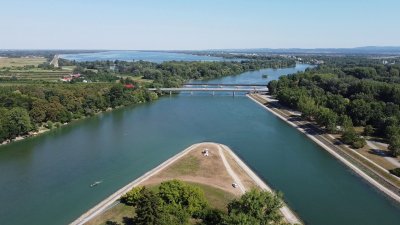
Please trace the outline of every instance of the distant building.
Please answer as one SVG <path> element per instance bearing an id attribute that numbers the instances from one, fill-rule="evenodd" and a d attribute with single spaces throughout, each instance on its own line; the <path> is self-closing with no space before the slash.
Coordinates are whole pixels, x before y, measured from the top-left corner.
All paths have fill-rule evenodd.
<path id="1" fill-rule="evenodd" d="M 79 74 L 71 74 L 67 76 L 66 76 L 63 77 L 59 80 L 65 82 L 70 82 L 74 79 L 80 78 L 81 76 L 81 74 L 77 73 Z"/>
<path id="2" fill-rule="evenodd" d="M 125 84 L 124 87 L 128 89 L 133 89 L 135 86 L 132 84 Z"/>

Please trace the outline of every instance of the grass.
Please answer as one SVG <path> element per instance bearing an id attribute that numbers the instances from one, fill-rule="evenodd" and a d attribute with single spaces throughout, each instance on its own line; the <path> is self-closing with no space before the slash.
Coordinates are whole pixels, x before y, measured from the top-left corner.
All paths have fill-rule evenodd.
<path id="1" fill-rule="evenodd" d="M 103 213 L 102 213 L 85 224 L 88 225 L 105 225 L 110 221 L 115 222 L 119 224 L 125 224 L 134 217 L 135 211 L 134 213 L 134 208 L 121 203 L 117 205 L 109 210 Z"/>
<path id="2" fill-rule="evenodd" d="M 25 66 L 30 65 L 36 66 L 44 62 L 46 62 L 46 59 L 42 57 L 35 57 L 31 58 L 0 58 L 0 68 L 7 67 L 21 67 Z"/>
<path id="3" fill-rule="evenodd" d="M 187 175 L 194 174 L 200 169 L 200 165 L 199 160 L 195 157 L 191 155 L 189 155 L 189 156 L 184 159 L 186 160 L 179 160 L 176 164 L 175 162 L 174 166 L 167 169 L 168 171 L 169 172 L 176 175 Z"/>
<path id="4" fill-rule="evenodd" d="M 228 211 L 226 207 L 229 202 L 235 198 L 236 197 L 232 194 L 223 190 L 208 185 L 190 182 L 187 182 L 192 185 L 196 186 L 203 190 L 205 194 L 205 196 L 211 207 L 219 209 L 224 211 Z"/>

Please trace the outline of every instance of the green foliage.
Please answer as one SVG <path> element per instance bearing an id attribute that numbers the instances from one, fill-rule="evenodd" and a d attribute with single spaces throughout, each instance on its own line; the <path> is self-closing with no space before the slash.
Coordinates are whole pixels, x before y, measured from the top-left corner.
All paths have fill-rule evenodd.
<path id="1" fill-rule="evenodd" d="M 204 193 L 200 188 L 184 183 L 178 180 L 171 180 L 173 181 L 162 182 L 159 188 L 159 195 L 160 197 L 166 205 L 174 207 L 179 208 L 184 211 L 186 211 L 189 215 L 194 216 L 196 212 L 200 212 L 207 206 L 207 202 L 205 198 Z"/>
<path id="2" fill-rule="evenodd" d="M 397 135 L 394 135 L 390 138 L 389 143 L 388 149 L 390 150 L 392 155 L 396 157 L 400 155 L 400 136 L 399 134 L 395 134 Z"/>
<path id="3" fill-rule="evenodd" d="M 59 127 L 63 123 L 69 122 L 73 119 L 78 119 L 87 116 L 91 116 L 108 108 L 145 102 L 152 101 L 158 98 L 157 94 L 150 92 L 143 88 L 126 89 L 120 84 L 116 85 L 110 84 L 32 84 L 20 86 L 0 86 L 0 108 L 2 113 L 0 115 L 0 140 L 2 141 L 24 135 L 45 123 L 45 127 L 50 129 L 54 126 Z"/>
<path id="4" fill-rule="evenodd" d="M 127 205 L 134 206 L 136 206 L 137 203 L 142 194 L 143 187 L 135 187 L 127 193 L 121 197 L 121 202 Z"/>
<path id="5" fill-rule="evenodd" d="M 46 128 L 49 129 L 53 129 L 54 127 L 54 123 L 51 121 L 47 121 L 47 123 L 45 125 Z"/>
<path id="6" fill-rule="evenodd" d="M 369 136 L 373 135 L 374 133 L 374 128 L 370 125 L 366 125 L 364 128 L 364 133 L 363 131 L 364 135 Z"/>
<path id="7" fill-rule="evenodd" d="M 161 199 L 152 191 L 145 188 L 144 188 L 140 191 L 141 195 L 136 204 L 136 215 L 134 219 L 135 224 L 140 225 L 153 225 L 164 224 L 162 223 L 163 215 L 162 217 Z"/>
<path id="8" fill-rule="evenodd" d="M 177 180 L 165 181 L 158 187 L 158 191 L 152 191 L 144 187 L 138 188 L 134 188 L 121 198 L 121 202 L 135 207 L 135 211 L 136 215 L 133 220 L 134 224 L 155 224 L 159 225 L 178 224 L 191 224 L 196 218 L 197 224 L 208 225 L 249 224 L 284 224 L 283 218 L 279 210 L 283 204 L 281 195 L 255 189 L 247 192 L 238 199 L 232 200 L 227 206 L 228 210 L 228 214 L 220 210 L 209 207 L 202 191 L 197 187 Z"/>
<path id="9" fill-rule="evenodd" d="M 388 171 L 390 172 L 390 173 L 398 177 L 400 177 L 400 168 L 396 168 Z"/>
<path id="10" fill-rule="evenodd" d="M 234 200 L 228 204 L 228 217 L 226 220 L 226 224 L 258 224 L 265 225 L 273 223 L 278 223 L 282 222 L 282 216 L 279 210 L 282 206 L 282 200 L 280 195 L 276 195 L 272 193 L 264 191 L 261 191 L 257 189 L 250 190 L 252 191 L 247 192 L 238 199 Z"/>
<path id="11" fill-rule="evenodd" d="M 5 131 L 7 131 L 7 138 L 14 138 L 19 135 L 23 135 L 28 133 L 28 132 L 32 130 L 33 127 L 28 113 L 24 108 L 16 107 L 17 108 L 12 108 L 9 110 L 5 110 L 5 113 L 1 116 L 4 116 L 4 120 L 2 120 L 4 124 L 2 126 Z"/>
<path id="12" fill-rule="evenodd" d="M 341 131 L 347 130 L 354 125 L 365 127 L 365 136 L 376 135 L 390 140 L 392 136 L 397 135 L 400 131 L 400 81 L 399 72 L 400 66 L 398 63 L 390 65 L 383 65 L 379 60 L 361 57 L 318 57 L 324 60 L 325 64 L 309 69 L 304 72 L 280 77 L 279 81 L 271 81 L 268 85 L 270 92 L 276 96 L 281 104 L 301 111 L 304 118 L 310 120 L 314 120 L 321 126 L 325 126 L 328 131 L 335 132 L 335 125 L 341 125 Z M 354 140 L 348 143 L 357 148 L 365 144 L 361 138 L 350 138 Z"/>
<path id="13" fill-rule="evenodd" d="M 366 143 L 364 139 L 365 138 L 360 137 L 360 135 L 358 135 L 353 127 L 349 127 L 351 128 L 347 128 L 342 134 L 342 136 L 341 138 L 343 142 L 344 143 L 349 145 L 353 148 L 358 149 L 364 147 Z"/>

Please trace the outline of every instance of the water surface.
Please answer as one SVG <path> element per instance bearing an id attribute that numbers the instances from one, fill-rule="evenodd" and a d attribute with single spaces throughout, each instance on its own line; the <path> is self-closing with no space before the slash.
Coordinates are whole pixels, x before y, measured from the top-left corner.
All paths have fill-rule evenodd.
<path id="1" fill-rule="evenodd" d="M 59 57 L 70 60 L 80 61 L 98 61 L 108 60 L 115 61 L 113 60 L 132 61 L 137 61 L 141 60 L 159 63 L 166 61 L 224 61 L 225 59 L 221 57 L 205 56 L 194 55 L 188 54 L 179 53 L 163 52 L 157 52 L 135 51 L 107 51 L 103 52 L 89 53 L 67 54 L 63 54 Z M 230 59 L 227 61 L 231 61 L 235 59 Z"/>

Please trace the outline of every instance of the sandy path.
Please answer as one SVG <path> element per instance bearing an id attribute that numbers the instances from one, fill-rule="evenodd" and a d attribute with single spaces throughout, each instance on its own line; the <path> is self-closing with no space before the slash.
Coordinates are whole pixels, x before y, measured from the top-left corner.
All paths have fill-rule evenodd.
<path id="1" fill-rule="evenodd" d="M 225 167 L 227 171 L 234 181 L 239 187 L 242 193 L 245 193 L 246 189 L 241 181 L 241 180 L 237 175 L 232 169 L 230 165 L 227 161 L 224 154 L 222 149 L 220 145 L 217 146 L 217 147 L 221 158 Z"/>
<path id="2" fill-rule="evenodd" d="M 400 167 L 400 161 L 395 158 L 387 156 L 382 156 L 382 157 L 393 165 L 397 167 Z M 368 146 L 375 150 L 379 150 L 381 149 L 377 146 L 371 141 L 367 140 L 366 142 Z"/>

